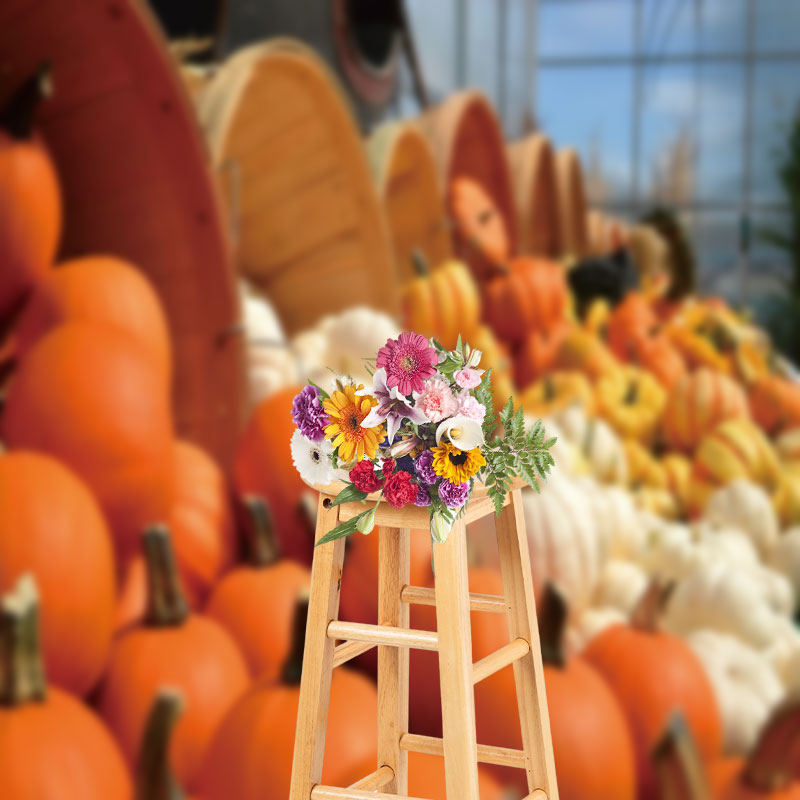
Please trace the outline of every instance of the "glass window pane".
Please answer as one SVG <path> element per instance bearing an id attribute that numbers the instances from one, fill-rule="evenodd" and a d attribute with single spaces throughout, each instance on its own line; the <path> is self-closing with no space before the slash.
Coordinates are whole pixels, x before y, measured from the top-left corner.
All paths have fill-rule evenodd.
<path id="1" fill-rule="evenodd" d="M 696 45 L 695 3 L 683 0 L 644 0 L 642 7 L 642 49 L 645 54 L 657 57 L 674 54 L 682 54 L 695 51 Z"/>
<path id="2" fill-rule="evenodd" d="M 698 169 L 696 196 L 702 200 L 736 203 L 742 195 L 743 179 L 745 103 L 744 99 L 745 71 L 743 63 L 704 63 L 700 72 L 699 120 Z"/>
<path id="3" fill-rule="evenodd" d="M 774 241 L 775 235 L 787 238 L 791 236 L 791 214 L 787 211 L 774 210 L 753 212 L 752 229 L 751 260 L 751 275 L 770 275 L 772 280 L 777 279 L 780 285 L 791 278 L 791 257 L 786 248 L 781 246 Z"/>
<path id="4" fill-rule="evenodd" d="M 643 101 L 641 111 L 641 145 L 639 167 L 639 196 L 645 202 L 665 202 L 675 206 L 690 202 L 694 195 L 694 152 L 696 141 L 695 84 L 693 68 L 689 65 L 662 65 L 646 67 L 643 74 Z"/>
<path id="5" fill-rule="evenodd" d="M 746 0 L 703 0 L 702 7 L 702 16 L 701 49 L 705 51 L 742 53 L 746 45 L 747 11 Z"/>
<path id="6" fill-rule="evenodd" d="M 493 0 L 469 0 L 467 4 L 467 32 L 465 53 L 466 65 L 466 85 L 480 89 L 496 103 L 497 99 L 499 70 L 498 69 L 498 4 Z"/>
<path id="7" fill-rule="evenodd" d="M 589 68 L 585 67 L 554 67 L 540 69 L 538 75 L 538 122 L 557 147 L 574 146 L 579 151 L 587 177 L 595 187 L 601 187 L 591 199 L 595 203 L 629 200 L 631 193 L 631 158 L 632 70 L 628 67 Z"/>
<path id="8" fill-rule="evenodd" d="M 783 202 L 783 195 L 776 176 L 777 157 L 785 146 L 789 121 L 798 110 L 798 77 L 800 73 L 800 60 L 795 61 L 756 62 L 754 69 L 753 139 L 751 143 L 751 152 L 753 175 L 752 197 L 755 202 Z"/>
<path id="9" fill-rule="evenodd" d="M 755 4 L 756 16 L 756 30 L 755 45 L 757 50 L 768 51 L 784 50 L 789 51 L 797 51 L 800 46 L 798 42 L 798 31 L 800 27 L 800 4 L 795 0 L 758 0 Z"/>
<path id="10" fill-rule="evenodd" d="M 541 0 L 539 7 L 539 49 L 541 57 L 581 56 L 630 54 L 633 50 L 633 15 L 631 0 Z"/>
<path id="11" fill-rule="evenodd" d="M 456 63 L 456 37 L 458 29 L 456 23 L 457 3 L 453 0 L 438 0 L 434 2 L 427 0 L 407 0 L 406 6 L 425 80 L 431 99 L 435 102 L 442 99 L 457 88 Z"/>
<path id="12" fill-rule="evenodd" d="M 697 258 L 700 293 L 720 295 L 737 303 L 740 297 L 741 277 L 739 269 L 741 262 L 739 251 L 740 221 L 739 213 L 732 211 L 705 211 L 694 219 L 693 232 L 693 240 Z"/>

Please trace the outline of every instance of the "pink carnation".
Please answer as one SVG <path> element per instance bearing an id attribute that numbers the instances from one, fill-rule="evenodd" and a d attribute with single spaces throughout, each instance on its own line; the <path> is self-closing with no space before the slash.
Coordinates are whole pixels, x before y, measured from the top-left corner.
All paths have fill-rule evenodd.
<path id="1" fill-rule="evenodd" d="M 454 379 L 457 385 L 463 389 L 470 389 L 478 387 L 481 382 L 481 376 L 484 371 L 468 367 L 459 370 L 454 373 Z"/>
<path id="2" fill-rule="evenodd" d="M 457 398 L 458 406 L 458 413 L 463 416 L 483 424 L 486 412 L 485 407 L 473 396 L 466 390 L 460 393 Z"/>
<path id="3" fill-rule="evenodd" d="M 433 422 L 439 422 L 456 414 L 458 409 L 458 403 L 447 381 L 441 378 L 436 377 L 426 381 L 423 389 L 416 401 L 415 408 L 421 408 L 427 419 Z"/>

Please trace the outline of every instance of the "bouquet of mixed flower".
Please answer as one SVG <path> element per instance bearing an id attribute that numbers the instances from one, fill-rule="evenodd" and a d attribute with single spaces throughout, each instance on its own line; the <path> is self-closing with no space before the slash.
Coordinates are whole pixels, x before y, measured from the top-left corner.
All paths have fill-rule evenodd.
<path id="1" fill-rule="evenodd" d="M 450 352 L 435 340 L 406 331 L 397 338 L 388 340 L 371 362 L 372 388 L 337 379 L 330 394 L 311 382 L 294 399 L 292 414 L 297 427 L 291 442 L 293 461 L 304 481 L 321 486 L 340 478 L 348 484 L 337 495 L 333 504 L 364 500 L 375 491 L 395 509 L 410 504 L 430 508 L 430 530 L 433 541 L 444 542 L 457 518 L 464 513 L 476 479 L 483 481 L 499 515 L 513 478 L 519 476 L 536 489 L 554 462 L 549 450 L 556 439 L 547 440 L 540 421 L 526 433 L 521 407 L 515 413 L 512 398 L 499 414 L 495 413 L 489 372 L 478 369 L 481 352 L 459 342 Z M 373 506 L 325 534 L 318 545 L 357 531 L 368 534 L 374 526 L 375 510 Z"/>

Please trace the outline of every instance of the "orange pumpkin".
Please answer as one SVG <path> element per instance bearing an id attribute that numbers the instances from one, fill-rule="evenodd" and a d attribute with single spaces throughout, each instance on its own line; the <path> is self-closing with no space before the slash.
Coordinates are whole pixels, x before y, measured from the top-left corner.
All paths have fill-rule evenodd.
<path id="1" fill-rule="evenodd" d="M 462 262 L 454 260 L 447 261 L 431 271 L 421 253 L 416 250 L 413 260 L 418 276 L 404 286 L 401 292 L 401 303 L 404 329 L 436 337 L 446 348 L 455 348 L 459 334 L 464 342 L 471 342 L 471 332 L 478 326 L 480 314 L 480 295 L 468 267 Z"/>
<path id="2" fill-rule="evenodd" d="M 756 422 L 770 434 L 775 434 L 792 427 L 800 424 L 800 385 L 776 375 L 765 375 L 754 382 L 750 389 L 748 398 L 751 412 Z"/>
<path id="3" fill-rule="evenodd" d="M 633 348 L 636 342 L 644 338 L 651 337 L 658 329 L 658 321 L 652 309 L 650 302 L 639 292 L 631 291 L 626 296 L 624 300 L 616 306 L 610 314 L 606 323 L 606 333 L 609 346 L 614 353 L 623 361 L 631 361 L 634 354 Z"/>
<path id="4" fill-rule="evenodd" d="M 41 615 L 43 659 L 50 679 L 59 686 L 81 695 L 88 694 L 100 677 L 110 653 L 115 596 L 115 569 L 110 535 L 101 511 L 86 486 L 63 465 L 44 455 L 19 451 L 0 456 L 0 592 L 8 591 L 24 572 L 34 574 L 43 599 Z"/>
<path id="5" fill-rule="evenodd" d="M 638 797 L 642 800 L 656 796 L 656 779 L 650 755 L 672 715 L 677 711 L 683 713 L 704 758 L 709 760 L 720 756 L 722 745 L 722 725 L 713 690 L 704 668 L 686 642 L 675 636 L 657 631 L 656 625 L 656 600 L 661 588 L 654 585 L 644 596 L 630 626 L 619 624 L 607 628 L 590 641 L 582 655 L 605 679 L 619 702 L 633 735 L 638 777 Z"/>
<path id="6" fill-rule="evenodd" d="M 258 498 L 243 498 L 242 526 L 247 535 L 250 564 L 238 566 L 223 577 L 215 587 L 206 606 L 206 614 L 225 628 L 239 645 L 253 675 L 257 678 L 277 679 L 281 667 L 289 656 L 295 598 L 310 585 L 310 574 L 307 568 L 294 561 L 279 558 L 279 550 L 272 525 L 272 518 L 263 501 Z M 268 618 L 263 612 L 269 608 Z"/>
<path id="7" fill-rule="evenodd" d="M 41 69 L 18 89 L 0 115 L 0 264 L 3 270 L 0 285 L 0 319 L 16 312 L 34 284 L 49 270 L 55 256 L 62 229 L 62 202 L 56 169 L 43 142 L 33 129 L 33 117 L 40 100 L 49 92 L 49 67 Z"/>
<path id="8" fill-rule="evenodd" d="M 234 469 L 236 492 L 241 496 L 252 495 L 262 497 L 272 512 L 282 553 L 287 557 L 311 565 L 313 552 L 314 525 L 310 520 L 303 502 L 306 495 L 314 500 L 312 508 L 316 509 L 316 499 L 292 466 L 290 440 L 295 428 L 291 415 L 293 400 L 302 387 L 288 387 L 272 395 L 257 406 L 240 438 L 236 454 Z"/>
<path id="9" fill-rule="evenodd" d="M 510 244 L 508 231 L 501 212 L 484 188 L 475 179 L 465 176 L 460 176 L 453 179 L 450 185 L 449 200 L 449 208 L 456 230 L 456 248 L 458 256 L 469 262 L 475 273 L 477 278 L 482 279 L 492 272 L 495 265 L 504 263 L 510 255 Z"/>
<path id="10" fill-rule="evenodd" d="M 732 363 L 729 355 L 732 350 L 732 344 L 726 339 L 703 333 L 688 326 L 679 319 L 675 319 L 666 327 L 667 334 L 673 344 L 683 356 L 688 366 L 692 369 L 703 367 L 708 367 L 727 375 L 732 374 Z"/>
<path id="11" fill-rule="evenodd" d="M 665 388 L 670 389 L 686 374 L 686 366 L 682 357 L 662 333 L 642 338 L 635 343 L 632 361 L 653 374 Z"/>
<path id="12" fill-rule="evenodd" d="M 592 412 L 594 408 L 594 397 L 590 383 L 582 373 L 575 371 L 555 371 L 547 374 L 538 381 L 527 388 L 522 395 L 521 404 L 525 413 L 537 418 L 549 416 L 573 404 L 578 404 L 588 412 Z"/>
<path id="13" fill-rule="evenodd" d="M 213 620 L 190 613 L 180 585 L 168 532 L 165 528 L 151 528 L 143 535 L 148 571 L 148 607 L 145 623 L 123 630 L 115 641 L 98 705 L 109 726 L 114 732 L 129 763 L 134 765 L 148 712 L 159 689 L 165 685 L 180 690 L 185 698 L 186 711 L 176 728 L 170 751 L 172 768 L 181 784 L 191 788 L 212 737 L 228 710 L 249 685 L 249 674 L 242 655 L 228 633 Z"/>
<path id="14" fill-rule="evenodd" d="M 166 317 L 157 294 L 145 275 L 127 262 L 112 256 L 91 256 L 65 262 L 46 274 L 38 283 L 23 311 L 15 330 L 15 338 L 19 357 L 23 357 L 36 341 L 53 328 L 67 322 L 80 321 L 109 326 L 127 333 L 140 342 L 167 378 L 171 377 L 171 348 Z"/>
<path id="15" fill-rule="evenodd" d="M 0 797 L 18 800 L 71 797 L 87 800 L 131 800 L 133 794 L 129 775 L 117 745 L 103 724 L 89 708 L 72 695 L 52 686 L 47 686 L 38 645 L 38 603 L 34 581 L 29 577 L 20 581 L 14 592 L 3 597 L 3 610 L 0 616 L 0 674 L 4 678 L 0 684 Z"/>
<path id="16" fill-rule="evenodd" d="M 166 380 L 139 343 L 123 333 L 86 323 L 72 323 L 58 327 L 40 340 L 21 363 L 9 390 L 3 421 L 3 436 L 9 447 L 45 451 L 67 464 L 92 488 L 107 516 L 122 559 L 135 551 L 145 525 L 167 520 L 173 497 L 172 424 L 170 395 Z"/>
<path id="17" fill-rule="evenodd" d="M 740 386 L 727 376 L 707 368 L 701 368 L 683 377 L 668 395 L 662 422 L 666 443 L 677 450 L 692 452 L 704 436 L 722 422 L 728 419 L 749 417 L 746 397 Z"/>
<path id="18" fill-rule="evenodd" d="M 564 338 L 569 326 L 565 323 L 549 331 L 531 331 L 520 345 L 515 350 L 513 356 L 513 376 L 515 385 L 522 390 L 544 375 L 554 367 Z"/>
<path id="19" fill-rule="evenodd" d="M 592 380 L 596 380 L 616 367 L 618 363 L 617 359 L 605 345 L 598 336 L 581 327 L 575 326 L 568 329 L 560 346 L 555 365 L 560 369 L 569 370 L 579 370 Z"/>
<path id="20" fill-rule="evenodd" d="M 531 330 L 543 331 L 552 329 L 564 322 L 567 303 L 567 291 L 563 268 L 557 263 L 542 258 L 518 257 L 511 260 L 507 267 L 498 267 L 497 275 L 483 285 L 484 318 L 501 339 L 512 343 L 522 341 Z"/>
<path id="21" fill-rule="evenodd" d="M 289 794 L 302 662 L 308 607 L 308 601 L 298 601 L 294 625 L 293 647 L 283 669 L 281 682 L 261 680 L 237 702 L 220 725 L 207 754 L 198 784 L 198 794 L 205 800 L 286 800 Z M 364 764 L 372 764 L 368 771 L 374 771 L 377 760 L 376 739 L 377 697 L 374 685 L 368 678 L 345 667 L 339 667 L 333 671 L 327 726 L 323 782 L 336 786 L 349 785 L 345 782 Z"/>
<path id="22" fill-rule="evenodd" d="M 566 603 L 552 585 L 546 585 L 540 611 L 540 633 L 546 690 L 559 794 L 560 800 L 587 800 L 592 797 L 607 800 L 633 800 L 636 796 L 636 774 L 633 743 L 623 711 L 603 678 L 581 657 L 565 658 L 563 641 L 567 615 Z"/>

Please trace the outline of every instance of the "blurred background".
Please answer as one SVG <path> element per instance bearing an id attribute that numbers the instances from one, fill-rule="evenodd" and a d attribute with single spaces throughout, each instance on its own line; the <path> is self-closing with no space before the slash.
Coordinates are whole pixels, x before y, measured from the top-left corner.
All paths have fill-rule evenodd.
<path id="1" fill-rule="evenodd" d="M 800 796 L 800 80 L 800 4 L 794 0 L 158 0 L 4 0 L 0 10 L 0 584 L 0 797 L 284 800 L 288 795 L 317 501 L 291 465 L 291 401 L 307 379 L 329 384 L 332 372 L 367 380 L 363 359 L 406 328 L 455 346 L 459 334 L 481 352 L 500 408 L 510 396 L 557 438 L 554 471 L 540 494 L 525 490 L 524 506 L 561 800 L 694 800 Z M 373 649 L 334 671 L 323 782 L 346 788 L 376 769 L 376 654 Z M 339 614 L 357 622 L 377 622 L 378 537 L 355 535 L 348 541 Z M 513 673 L 508 667 L 475 687 L 479 742 L 521 747 Z M 435 655 L 411 653 L 409 731 L 440 737 L 439 677 Z M 472 592 L 503 594 L 492 520 L 469 527 Z M 445 793 L 441 758 L 411 752 L 409 796 L 439 800 Z M 529 793 L 522 771 L 481 763 L 481 799 L 515 800 Z M 508 643 L 503 618 L 472 613 L 475 661 Z M 411 583 L 433 586 L 428 535 L 412 535 Z M 413 606 L 411 627 L 436 629 L 435 609 Z"/>

